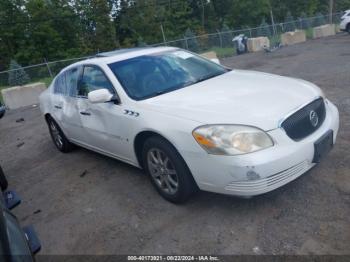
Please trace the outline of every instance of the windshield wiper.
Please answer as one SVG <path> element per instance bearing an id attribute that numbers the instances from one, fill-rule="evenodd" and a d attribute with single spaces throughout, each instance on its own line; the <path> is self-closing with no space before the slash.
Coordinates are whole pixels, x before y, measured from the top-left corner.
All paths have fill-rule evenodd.
<path id="1" fill-rule="evenodd" d="M 191 85 L 196 84 L 198 83 L 209 79 L 223 74 L 224 73 L 220 73 L 222 72 L 214 74 L 207 75 L 194 81 L 188 81 L 174 88 L 172 88 L 164 90 L 158 91 L 155 93 L 147 97 L 148 98 L 159 96 L 164 94 L 167 93 L 181 89 Z"/>
<path id="2" fill-rule="evenodd" d="M 151 96 L 157 96 L 170 92 L 184 88 L 193 84 L 197 82 L 195 81 L 188 81 L 184 83 L 173 88 L 168 89 L 159 91 L 157 92 L 153 95 Z"/>
<path id="3" fill-rule="evenodd" d="M 191 84 L 195 84 L 201 82 L 202 82 L 215 77 L 221 75 L 225 73 L 219 72 L 221 73 L 217 73 L 204 76 L 198 79 Z"/>

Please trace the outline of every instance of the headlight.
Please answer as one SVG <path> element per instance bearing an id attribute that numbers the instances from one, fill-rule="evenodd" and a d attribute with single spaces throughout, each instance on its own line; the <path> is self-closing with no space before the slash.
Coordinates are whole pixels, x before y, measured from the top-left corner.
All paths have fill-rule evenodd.
<path id="1" fill-rule="evenodd" d="M 272 140 L 268 134 L 264 131 L 254 127 L 239 125 L 207 125 L 199 127 L 193 131 L 193 135 L 195 139 L 208 153 L 218 155 L 237 155 L 255 152 L 273 146 L 274 144 Z"/>

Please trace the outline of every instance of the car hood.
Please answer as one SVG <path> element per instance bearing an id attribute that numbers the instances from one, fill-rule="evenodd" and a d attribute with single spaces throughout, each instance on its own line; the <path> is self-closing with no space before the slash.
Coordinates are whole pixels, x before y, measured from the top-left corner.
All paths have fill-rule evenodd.
<path id="1" fill-rule="evenodd" d="M 302 80 L 264 73 L 251 71 L 233 70 L 233 71 L 205 81 L 195 84 L 191 86 L 142 101 L 143 105 L 146 109 L 196 121 L 202 124 L 238 124 L 254 126 L 258 127 L 266 131 L 274 129 L 278 127 L 280 121 L 290 113 L 301 106 L 310 102 L 317 97 L 322 96 L 322 91 L 316 86 L 311 83 Z"/>

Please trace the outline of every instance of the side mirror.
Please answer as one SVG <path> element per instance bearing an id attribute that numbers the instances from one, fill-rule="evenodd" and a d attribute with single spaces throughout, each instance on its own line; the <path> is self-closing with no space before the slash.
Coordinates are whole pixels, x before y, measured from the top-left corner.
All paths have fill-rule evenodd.
<path id="1" fill-rule="evenodd" d="M 112 101 L 116 100 L 114 98 L 114 95 L 109 92 L 109 90 L 105 89 L 100 89 L 98 90 L 92 91 L 88 93 L 88 100 L 92 103 L 103 103 Z"/>
<path id="2" fill-rule="evenodd" d="M 213 58 L 209 60 L 211 60 L 211 61 L 217 64 L 221 65 L 220 61 L 218 60 L 220 59 L 214 58 Z"/>

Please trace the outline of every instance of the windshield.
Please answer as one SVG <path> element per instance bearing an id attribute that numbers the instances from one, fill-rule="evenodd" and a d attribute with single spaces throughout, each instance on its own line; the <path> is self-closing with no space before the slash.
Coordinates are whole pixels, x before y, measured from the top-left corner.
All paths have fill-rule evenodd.
<path id="1" fill-rule="evenodd" d="M 166 52 L 142 56 L 109 64 L 109 66 L 121 84 L 128 95 L 133 99 L 140 100 L 152 97 L 176 90 L 225 73 L 228 69 L 191 53 L 181 50 Z"/>

